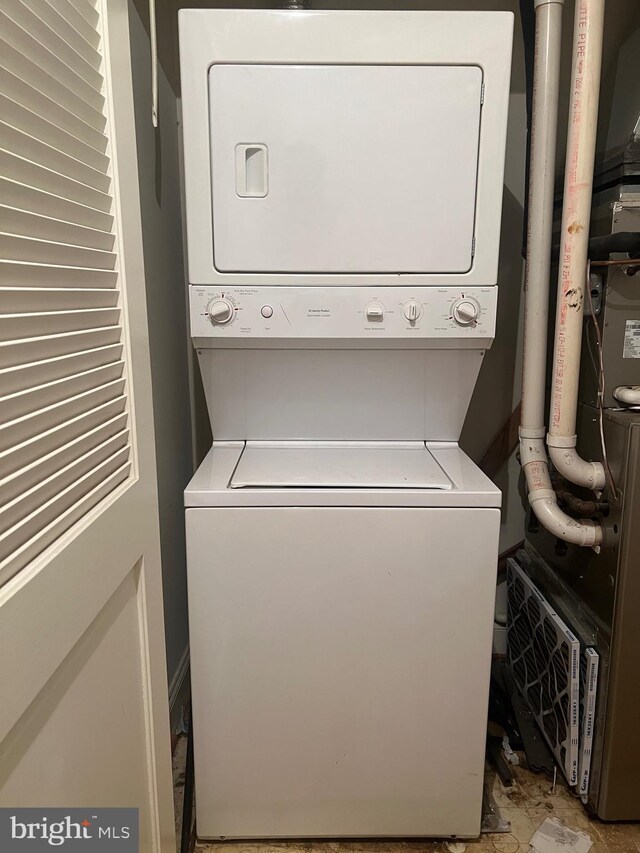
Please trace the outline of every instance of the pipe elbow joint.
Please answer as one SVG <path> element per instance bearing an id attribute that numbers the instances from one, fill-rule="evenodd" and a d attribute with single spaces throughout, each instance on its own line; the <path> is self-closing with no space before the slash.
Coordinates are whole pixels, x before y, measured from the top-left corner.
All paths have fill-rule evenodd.
<path id="1" fill-rule="evenodd" d="M 602 527 L 597 523 L 591 520 L 576 521 L 561 510 L 558 505 L 554 491 L 543 489 L 529 494 L 529 502 L 538 521 L 548 530 L 557 537 L 569 543 L 584 547 L 592 547 L 597 548 L 603 542 L 603 534 Z"/>
<path id="2" fill-rule="evenodd" d="M 584 460 L 577 452 L 575 446 L 576 437 L 565 438 L 548 435 L 547 442 L 550 458 L 557 471 L 567 480 L 577 485 L 596 491 L 600 491 L 605 487 L 606 481 L 604 467 L 601 463 Z"/>
<path id="3" fill-rule="evenodd" d="M 617 386 L 613 392 L 613 397 L 622 404 L 629 406 L 640 406 L 640 386 Z"/>
<path id="4" fill-rule="evenodd" d="M 591 520 L 575 520 L 561 510 L 557 502 L 557 497 L 550 480 L 547 462 L 533 457 L 523 468 L 527 486 L 529 502 L 536 517 L 542 526 L 560 539 L 579 546 L 596 548 L 603 542 L 603 530 L 600 524 Z M 544 449 L 544 439 L 539 440 Z"/>

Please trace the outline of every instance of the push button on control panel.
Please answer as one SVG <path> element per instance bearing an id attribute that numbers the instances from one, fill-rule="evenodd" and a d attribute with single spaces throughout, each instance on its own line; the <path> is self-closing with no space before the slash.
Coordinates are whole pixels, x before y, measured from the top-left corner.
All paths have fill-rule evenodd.
<path id="1" fill-rule="evenodd" d="M 381 322 L 384 318 L 384 306 L 379 302 L 375 301 L 368 304 L 366 308 L 366 316 L 368 321 L 373 322 Z"/>
<path id="2" fill-rule="evenodd" d="M 268 305 L 264 305 L 261 309 L 261 315 L 266 319 L 270 319 L 273 315 L 273 310 L 272 306 Z"/>

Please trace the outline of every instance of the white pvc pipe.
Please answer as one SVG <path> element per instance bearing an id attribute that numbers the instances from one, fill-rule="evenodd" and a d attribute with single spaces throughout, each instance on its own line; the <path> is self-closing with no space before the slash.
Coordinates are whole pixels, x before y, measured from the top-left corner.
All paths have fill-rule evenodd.
<path id="1" fill-rule="evenodd" d="M 556 494 L 551 483 L 546 455 L 544 460 L 536 458 L 540 453 L 544 455 L 544 442 L 537 439 L 538 446 L 529 446 L 529 453 L 523 453 L 523 444 L 521 439 L 521 459 L 527 460 L 525 466 L 529 502 L 539 522 L 548 530 L 557 537 L 574 544 L 587 547 L 597 547 L 603 542 L 602 526 L 591 520 L 577 520 L 570 517 L 559 508 Z"/>
<path id="2" fill-rule="evenodd" d="M 592 521 L 575 521 L 560 509 L 550 479 L 544 441 L 544 413 L 546 370 L 546 352 L 553 207 L 562 14 L 563 0 L 535 0 L 536 21 L 529 194 L 525 283 L 525 302 L 522 410 L 520 433 L 520 455 L 531 507 L 541 524 L 559 538 L 578 545 L 597 546 L 602 540 L 602 528 Z"/>
<path id="3" fill-rule="evenodd" d="M 571 482 L 593 489 L 602 489 L 606 483 L 603 464 L 584 461 L 575 451 L 579 369 L 582 338 L 589 229 L 591 208 L 601 66 L 605 0 L 576 0 L 574 26 L 571 86 L 562 219 L 556 314 L 554 355 L 549 432 L 547 438 L 550 456 L 559 473 Z"/>
<path id="4" fill-rule="evenodd" d="M 156 5 L 155 0 L 149 0 L 149 16 L 150 38 L 151 66 L 151 76 L 152 124 L 155 129 L 158 125 L 158 59 L 157 36 L 156 9 Z"/>
<path id="5" fill-rule="evenodd" d="M 553 208 L 561 45 L 563 0 L 536 0 L 535 42 L 532 117 L 530 133 L 530 170 L 525 277 L 524 351 L 523 363 L 522 428 L 528 437 L 544 437 L 545 401 L 549 290 L 549 268 L 551 264 Z"/>
<path id="6" fill-rule="evenodd" d="M 598 491 L 605 487 L 605 477 L 603 465 L 598 462 L 591 462 L 584 459 L 578 454 L 575 445 L 577 438 L 575 434 L 571 437 L 547 436 L 547 441 L 549 456 L 557 471 L 566 479 L 575 484 Z"/>
<path id="7" fill-rule="evenodd" d="M 625 405 L 632 406 L 640 406 L 640 386 L 618 386 L 613 392 L 613 397 L 617 400 Z"/>

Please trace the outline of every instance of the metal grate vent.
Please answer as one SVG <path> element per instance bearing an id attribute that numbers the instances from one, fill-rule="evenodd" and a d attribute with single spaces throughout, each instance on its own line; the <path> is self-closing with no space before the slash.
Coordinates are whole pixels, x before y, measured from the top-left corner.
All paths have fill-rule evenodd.
<path id="1" fill-rule="evenodd" d="M 578 780 L 579 675 L 579 641 L 515 562 L 509 559 L 507 573 L 508 605 L 507 628 L 508 658 L 518 687 L 529 703 L 540 727 L 570 784 L 575 785 Z"/>

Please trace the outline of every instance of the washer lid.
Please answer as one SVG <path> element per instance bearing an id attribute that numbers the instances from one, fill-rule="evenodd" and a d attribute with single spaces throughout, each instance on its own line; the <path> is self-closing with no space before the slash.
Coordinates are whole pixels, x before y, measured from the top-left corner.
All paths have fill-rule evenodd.
<path id="1" fill-rule="evenodd" d="M 423 443 L 413 442 L 376 443 L 304 442 L 247 442 L 229 484 L 231 488 L 401 488 L 450 490 L 452 483 Z"/>

